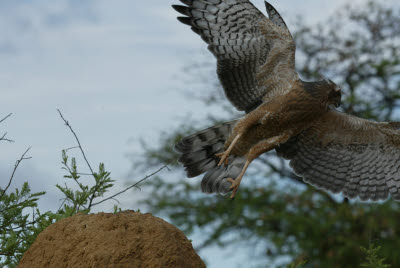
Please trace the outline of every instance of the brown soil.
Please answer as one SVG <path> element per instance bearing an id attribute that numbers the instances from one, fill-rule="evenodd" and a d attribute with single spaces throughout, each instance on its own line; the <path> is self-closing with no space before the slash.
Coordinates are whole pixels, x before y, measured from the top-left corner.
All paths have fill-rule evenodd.
<path id="1" fill-rule="evenodd" d="M 79 214 L 62 220 L 50 226 L 41 233 L 33 244 L 23 257 L 18 267 L 40 268 L 45 267 L 172 267 L 206 267 L 203 262 L 194 250 L 191 243 L 179 229 L 161 219 L 148 214 L 136 213 L 132 211 L 127 211 L 116 214 L 104 213 L 85 215 Z"/>

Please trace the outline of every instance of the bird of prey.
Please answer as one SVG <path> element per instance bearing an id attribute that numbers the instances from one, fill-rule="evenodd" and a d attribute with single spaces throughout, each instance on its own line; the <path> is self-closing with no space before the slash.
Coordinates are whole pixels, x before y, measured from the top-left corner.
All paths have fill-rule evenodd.
<path id="1" fill-rule="evenodd" d="M 396 200 L 400 200 L 400 122 L 375 122 L 339 112 L 335 109 L 341 105 L 341 88 L 330 80 L 310 82 L 301 81 L 295 69 L 295 43 L 285 22 L 273 6 L 265 1 L 268 18 L 248 0 L 179 0 L 186 5 L 173 5 L 173 8 L 184 16 L 177 19 L 186 24 L 208 44 L 208 48 L 217 59 L 217 73 L 227 98 L 237 109 L 246 113 L 244 117 L 209 128 L 184 138 L 174 146 L 180 154 L 179 162 L 185 166 L 188 178 L 205 173 L 201 183 L 202 191 L 208 193 L 227 193 L 231 191 L 231 199 L 235 196 L 246 170 L 251 162 L 263 153 L 275 149 L 278 155 L 290 160 L 290 165 L 296 174 L 302 177 L 304 181 L 320 188 L 352 198 L 358 197 L 362 200 L 385 200 L 389 194 Z"/>

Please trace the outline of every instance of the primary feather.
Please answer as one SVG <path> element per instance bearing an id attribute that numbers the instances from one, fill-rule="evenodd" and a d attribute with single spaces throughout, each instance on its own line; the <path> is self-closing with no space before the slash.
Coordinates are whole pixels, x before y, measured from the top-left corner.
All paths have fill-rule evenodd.
<path id="1" fill-rule="evenodd" d="M 208 49 L 212 52 L 217 59 L 217 73 L 227 97 L 238 110 L 249 112 L 261 104 L 267 92 L 274 91 L 270 97 L 283 92 L 277 92 L 276 88 L 284 90 L 280 83 L 286 84 L 287 72 L 296 77 L 294 69 L 294 42 L 283 20 L 279 14 L 270 4 L 266 3 L 267 9 L 271 19 L 266 18 L 249 0 L 179 0 L 187 6 L 173 5 L 173 8 L 186 17 L 178 17 L 179 21 L 190 26 L 195 33 L 199 34 L 208 45 Z M 259 83 L 257 75 L 268 61 L 269 56 L 275 63 L 277 54 L 281 61 L 293 61 L 293 64 L 289 63 L 285 69 L 280 69 L 286 64 L 277 66 L 273 64 L 268 64 L 262 73 L 281 75 L 286 78 L 267 84 Z M 293 46 L 293 59 L 289 59 L 284 55 L 279 55 L 281 46 Z M 266 30 L 270 35 L 265 34 Z"/>

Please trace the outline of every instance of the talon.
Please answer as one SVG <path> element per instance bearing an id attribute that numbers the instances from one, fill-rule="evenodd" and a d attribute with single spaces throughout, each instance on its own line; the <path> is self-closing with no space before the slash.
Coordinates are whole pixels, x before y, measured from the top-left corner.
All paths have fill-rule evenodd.
<path id="1" fill-rule="evenodd" d="M 227 177 L 227 181 L 231 183 L 231 185 L 229 189 L 232 190 L 232 194 L 231 194 L 230 198 L 233 199 L 235 198 L 236 192 L 237 192 L 244 174 L 248 167 L 251 162 L 251 160 L 247 160 L 245 164 L 242 169 L 242 170 L 239 175 L 236 179 L 228 178 Z"/>
<path id="2" fill-rule="evenodd" d="M 229 178 L 226 180 L 232 184 L 229 189 L 232 190 L 232 195 L 231 193 L 230 199 L 234 199 L 237 191 L 238 191 L 240 185 L 240 181 L 242 180 L 235 180 L 231 178 Z"/>
<path id="3" fill-rule="evenodd" d="M 225 152 L 215 154 L 219 159 L 220 157 L 220 160 L 218 164 L 218 166 L 222 166 L 220 165 L 225 164 L 225 166 L 227 166 L 229 161 L 228 156 L 229 158 L 229 152 L 228 154 L 226 150 Z"/>
<path id="4" fill-rule="evenodd" d="M 225 152 L 215 154 L 216 156 L 221 158 L 218 164 L 218 166 L 221 166 L 224 162 L 226 166 L 227 164 L 228 166 L 228 158 L 234 146 L 237 142 L 241 136 L 241 134 L 238 134 L 233 140 L 226 151 L 223 151 Z"/>

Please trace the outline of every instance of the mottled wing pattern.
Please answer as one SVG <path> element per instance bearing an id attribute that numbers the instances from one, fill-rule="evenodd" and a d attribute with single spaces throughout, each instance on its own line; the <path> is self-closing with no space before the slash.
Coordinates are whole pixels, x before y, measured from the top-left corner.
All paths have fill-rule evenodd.
<path id="1" fill-rule="evenodd" d="M 270 50 L 265 63 L 259 69 L 256 76 L 258 87 L 265 89 L 265 95 L 263 98 L 264 101 L 268 101 L 279 95 L 283 95 L 291 89 L 294 83 L 298 79 L 298 75 L 295 69 L 295 52 L 296 48 L 295 43 L 285 23 L 276 10 L 271 6 L 267 6 L 267 10 L 271 19 L 272 20 L 263 20 L 259 25 L 260 30 L 266 40 L 270 40 Z"/>
<path id="2" fill-rule="evenodd" d="M 294 69 L 294 42 L 283 20 L 273 7 L 266 3 L 271 20 L 267 18 L 248 0 L 179 0 L 188 6 L 173 5 L 174 9 L 187 17 L 178 17 L 181 22 L 192 26 L 192 30 L 201 36 L 217 59 L 217 73 L 227 97 L 236 108 L 248 112 L 255 108 L 263 101 L 263 97 L 269 92 L 267 99 L 277 94 L 281 94 L 290 89 L 290 82 L 297 78 L 297 74 Z M 292 50 L 288 52 L 282 51 L 288 48 Z"/>
<path id="3" fill-rule="evenodd" d="M 342 192 L 346 197 L 353 198 L 358 196 L 362 200 L 379 200 L 386 199 L 389 193 L 396 200 L 400 200 L 400 124 L 396 122 L 388 122 L 378 123 L 334 111 L 329 111 L 312 127 L 293 139 L 277 148 L 278 155 L 291 160 L 290 165 L 296 174 L 303 177 L 304 181 L 324 189 L 337 193 Z"/>
<path id="4" fill-rule="evenodd" d="M 287 28 L 287 26 L 285 22 L 277 11 L 272 5 L 267 2 L 265 2 L 268 15 L 270 20 L 276 24 L 278 26 Z"/>

